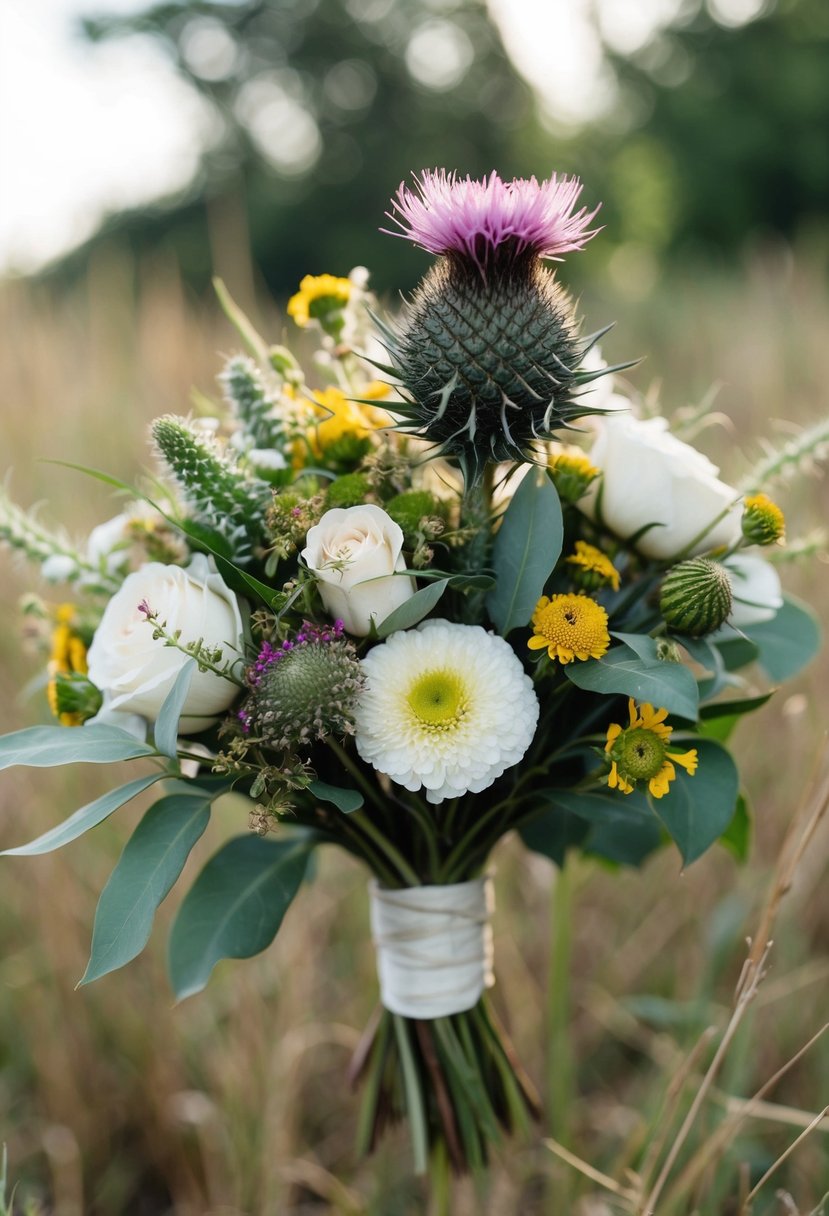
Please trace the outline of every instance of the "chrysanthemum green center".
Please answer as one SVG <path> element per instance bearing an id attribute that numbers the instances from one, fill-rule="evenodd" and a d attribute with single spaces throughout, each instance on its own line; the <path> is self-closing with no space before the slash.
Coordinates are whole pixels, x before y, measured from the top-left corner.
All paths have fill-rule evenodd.
<path id="1" fill-rule="evenodd" d="M 419 677 L 409 690 L 407 700 L 410 709 L 421 725 L 427 729 L 445 731 L 457 726 L 467 712 L 467 694 L 465 684 L 456 672 L 449 670 L 439 670 L 426 673 Z"/>
<path id="2" fill-rule="evenodd" d="M 620 742 L 621 746 L 612 753 L 623 776 L 630 780 L 648 780 L 658 774 L 661 770 L 666 758 L 665 744 L 656 733 L 643 727 L 623 732 Z"/>

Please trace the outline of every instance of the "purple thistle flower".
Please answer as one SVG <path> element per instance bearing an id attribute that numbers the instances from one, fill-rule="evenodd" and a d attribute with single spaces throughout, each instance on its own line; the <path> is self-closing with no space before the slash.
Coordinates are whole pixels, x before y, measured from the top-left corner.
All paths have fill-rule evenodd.
<path id="1" fill-rule="evenodd" d="M 402 182 L 392 203 L 393 211 L 385 213 L 402 231 L 383 230 L 391 235 L 402 236 L 432 254 L 457 253 L 473 262 L 483 274 L 494 250 L 508 242 L 514 255 L 529 252 L 536 257 L 555 258 L 566 252 L 580 250 L 600 229 L 587 229 L 600 208 L 574 210 L 582 188 L 579 178 L 555 175 L 539 184 L 535 177 L 504 182 L 495 171 L 485 180 L 462 179 L 444 170 L 425 170 L 416 178 L 414 191 Z"/>

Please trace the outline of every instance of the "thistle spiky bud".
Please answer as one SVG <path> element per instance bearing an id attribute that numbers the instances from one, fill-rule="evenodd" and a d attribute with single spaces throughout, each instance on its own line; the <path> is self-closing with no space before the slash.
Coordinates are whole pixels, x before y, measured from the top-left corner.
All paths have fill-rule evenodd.
<path id="1" fill-rule="evenodd" d="M 195 517 L 212 527 L 234 543 L 234 556 L 238 561 L 249 557 L 251 547 L 261 541 L 264 530 L 264 514 L 272 499 L 271 487 L 266 482 L 247 476 L 222 455 L 209 435 L 199 432 L 184 418 L 168 415 L 156 420 L 152 426 L 152 436 L 157 448 Z"/>
<path id="2" fill-rule="evenodd" d="M 252 692 L 239 714 L 245 732 L 278 749 L 306 746 L 331 734 L 342 736 L 353 732 L 353 715 L 357 697 L 365 683 L 354 645 L 342 636 L 342 625 L 339 621 L 334 627 L 321 629 L 306 623 L 294 638 L 275 647 L 265 642 L 247 677 Z"/>
<path id="3" fill-rule="evenodd" d="M 720 563 L 706 557 L 696 557 L 681 562 L 668 571 L 660 591 L 660 611 L 667 624 L 677 633 L 693 637 L 701 637 L 715 631 L 725 622 L 732 609 L 732 587 L 728 572 Z"/>
<path id="4" fill-rule="evenodd" d="M 393 408 L 401 417 L 400 427 L 431 442 L 443 456 L 456 458 L 468 484 L 478 481 L 486 462 L 534 460 L 536 442 L 546 441 L 577 418 L 596 411 L 581 399 L 578 389 L 607 370 L 579 370 L 582 359 L 600 335 L 580 339 L 571 300 L 541 259 L 582 248 L 596 232 L 587 230 L 596 213 L 574 209 L 582 187 L 576 178 L 504 182 L 494 172 L 485 182 L 461 181 L 443 172 L 425 172 L 416 180 L 417 192 L 400 185 L 390 216 L 404 237 L 440 257 L 416 291 L 405 319 L 397 330 L 384 326 L 381 332 L 406 397 Z"/>
<path id="5" fill-rule="evenodd" d="M 785 536 L 785 518 L 782 510 L 763 492 L 745 498 L 742 525 L 743 536 L 748 543 L 764 546 L 782 541 Z"/>

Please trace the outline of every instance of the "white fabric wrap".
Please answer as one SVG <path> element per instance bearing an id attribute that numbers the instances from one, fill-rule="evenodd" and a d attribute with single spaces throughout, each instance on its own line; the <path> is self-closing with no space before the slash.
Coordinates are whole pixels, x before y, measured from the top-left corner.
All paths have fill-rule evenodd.
<path id="1" fill-rule="evenodd" d="M 433 1019 L 472 1009 L 486 988 L 494 984 L 492 931 L 489 919 L 494 908 L 494 889 L 489 875 L 463 883 L 395 889 L 382 888 L 375 880 L 370 885 L 370 910 L 372 934 L 376 951 L 382 1003 L 389 1011 L 413 1019 Z"/>

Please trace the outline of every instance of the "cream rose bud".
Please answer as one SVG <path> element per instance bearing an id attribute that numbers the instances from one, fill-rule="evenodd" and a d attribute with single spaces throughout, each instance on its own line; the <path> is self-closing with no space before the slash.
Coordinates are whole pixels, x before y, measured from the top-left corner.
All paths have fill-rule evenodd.
<path id="1" fill-rule="evenodd" d="M 781 583 L 775 567 L 768 561 L 754 554 L 735 553 L 724 561 L 731 582 L 733 598 L 733 606 L 727 622 L 738 629 L 773 619 L 784 604 Z"/>
<path id="2" fill-rule="evenodd" d="M 89 679 L 103 692 L 107 711 L 137 714 L 153 722 L 188 656 L 175 647 L 167 647 L 162 639 L 153 639 L 153 629 L 141 607 L 146 604 L 170 634 L 179 630 L 182 645 L 202 639 L 211 647 L 221 646 L 227 659 L 231 659 L 239 652 L 242 621 L 236 598 L 204 555 L 195 555 L 187 568 L 150 562 L 126 577 L 119 591 L 109 601 L 88 653 Z M 238 686 L 212 672 L 194 671 L 179 727 L 184 735 L 208 728 L 238 695 Z"/>
<path id="3" fill-rule="evenodd" d="M 740 539 L 742 509 L 737 491 L 718 479 L 718 469 L 701 453 L 669 433 L 665 418 L 639 420 L 626 413 L 606 416 L 588 458 L 603 472 L 577 506 L 595 518 L 599 491 L 601 516 L 606 526 L 622 539 L 630 538 L 646 525 L 655 522 L 636 542 L 636 549 L 652 559 L 670 559 L 680 555 L 691 556 L 734 543 Z"/>
<path id="4" fill-rule="evenodd" d="M 403 532 L 385 511 L 374 504 L 327 510 L 317 525 L 309 529 L 301 556 L 316 578 L 325 608 L 332 617 L 342 620 L 346 631 L 355 636 L 365 636 L 370 632 L 372 617 L 378 625 L 395 609 L 407 601 L 415 592 L 416 586 L 413 578 L 393 573 L 406 569 L 402 554 Z"/>

